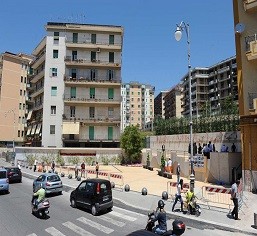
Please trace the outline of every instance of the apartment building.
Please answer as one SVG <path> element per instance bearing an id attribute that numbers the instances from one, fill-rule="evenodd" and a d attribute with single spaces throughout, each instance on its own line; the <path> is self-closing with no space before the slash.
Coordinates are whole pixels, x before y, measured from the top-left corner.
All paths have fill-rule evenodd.
<path id="1" fill-rule="evenodd" d="M 237 71 L 238 76 L 239 104 L 240 126 L 242 145 L 242 168 L 244 185 L 243 185 L 246 191 L 257 191 L 257 164 L 256 160 L 257 154 L 257 149 L 255 144 L 257 139 L 257 82 L 256 84 L 257 76 L 257 29 L 256 25 L 257 19 L 257 0 L 233 0 L 234 14 L 235 35 L 236 49 Z"/>
<path id="2" fill-rule="evenodd" d="M 14 141 L 14 145 L 23 145 L 24 143 L 26 124 L 26 118 L 28 110 L 27 103 L 28 98 L 27 93 L 27 89 L 29 86 L 27 76 L 30 61 L 32 60 L 32 57 L 28 55 L 20 53 L 16 54 L 9 52 L 5 52 L 0 55 L 0 132 L 0 141 L 2 145 L 7 145 L 11 146 Z"/>
<path id="3" fill-rule="evenodd" d="M 164 99 L 165 95 L 169 92 L 167 91 L 162 91 L 155 97 L 154 102 L 154 115 L 155 117 L 159 117 L 164 119 L 165 117 L 164 113 L 165 113 Z"/>
<path id="4" fill-rule="evenodd" d="M 131 82 L 122 84 L 121 89 L 121 95 L 122 99 L 121 108 L 121 131 L 123 131 L 127 126 L 132 125 L 138 125 L 140 129 L 144 129 L 147 123 L 154 119 L 154 95 L 155 87 L 146 84 L 142 84 L 138 82 Z"/>
<path id="5" fill-rule="evenodd" d="M 31 66 L 33 72 L 29 80 L 33 86 L 34 90 L 31 96 L 35 103 L 28 120 L 30 123 L 27 133 L 28 138 L 34 145 L 48 147 L 118 147 L 120 135 L 120 115 L 121 93 L 121 61 L 123 37 L 123 30 L 122 26 L 102 25 L 48 22 L 46 26 L 46 35 L 34 50 L 33 53 L 35 59 Z"/>
<path id="6" fill-rule="evenodd" d="M 204 68 L 198 67 L 194 68 L 191 73 L 191 93 L 192 111 L 192 115 L 197 117 L 201 115 L 204 110 L 205 112 L 208 105 L 208 110 L 210 114 L 221 114 L 221 103 L 228 97 L 232 97 L 235 102 L 238 103 L 237 73 L 237 68 L 236 57 L 234 56 L 209 67 Z M 190 109 L 189 106 L 189 84 L 188 73 L 181 79 L 182 87 L 182 116 L 189 116 Z"/>

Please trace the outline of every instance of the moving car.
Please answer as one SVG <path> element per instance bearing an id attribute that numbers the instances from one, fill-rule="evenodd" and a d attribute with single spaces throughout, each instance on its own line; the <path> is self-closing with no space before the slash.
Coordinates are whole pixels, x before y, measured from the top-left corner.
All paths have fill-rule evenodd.
<path id="1" fill-rule="evenodd" d="M 10 183 L 13 182 L 20 182 L 21 184 L 22 180 L 22 174 L 21 170 L 17 167 L 5 167 L 5 168 L 7 171 L 8 178 Z"/>
<path id="2" fill-rule="evenodd" d="M 5 193 L 9 193 L 9 180 L 7 176 L 7 170 L 5 168 L 1 167 L 0 168 L 0 189 L 1 193 L 3 190 Z"/>
<path id="3" fill-rule="evenodd" d="M 109 180 L 101 179 L 97 178 L 95 179 L 88 179 L 81 182 L 76 189 L 71 192 L 70 197 L 70 202 L 72 207 L 82 207 L 91 210 L 92 215 L 96 215 L 101 211 L 102 211 L 106 210 L 111 211 L 113 206 L 112 191 L 111 184 Z"/>
<path id="4" fill-rule="evenodd" d="M 46 194 L 57 193 L 62 194 L 63 189 L 63 185 L 61 180 L 59 176 L 57 174 L 53 173 L 43 173 L 45 174 L 41 174 L 38 178 L 34 180 L 33 185 L 33 192 L 37 191 L 41 183 L 43 185 L 41 186 L 45 189 L 46 193 Z"/>

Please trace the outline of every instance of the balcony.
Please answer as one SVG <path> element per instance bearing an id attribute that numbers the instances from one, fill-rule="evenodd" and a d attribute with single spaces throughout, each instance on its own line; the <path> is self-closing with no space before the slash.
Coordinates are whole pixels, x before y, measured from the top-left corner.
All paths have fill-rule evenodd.
<path id="1" fill-rule="evenodd" d="M 98 106 L 115 105 L 117 106 L 118 104 L 120 107 L 121 101 L 121 99 L 120 98 L 108 99 L 108 97 L 106 96 L 103 97 L 99 96 L 95 96 L 95 98 L 90 98 L 89 96 L 85 97 L 81 97 L 71 98 L 68 96 L 64 96 L 64 99 L 65 105 L 70 105 L 68 106 L 75 105 L 82 105 L 84 104 Z"/>
<path id="2" fill-rule="evenodd" d="M 37 68 L 44 62 L 46 57 L 45 53 L 44 53 L 41 55 L 33 62 L 32 67 L 32 68 L 36 69 Z"/>
<path id="3" fill-rule="evenodd" d="M 256 11 L 257 9 L 257 0 L 244 0 L 244 7 L 245 11 L 252 12 L 252 11 Z"/>
<path id="4" fill-rule="evenodd" d="M 68 117 L 64 116 L 62 121 L 74 123 L 75 122 L 80 122 L 80 124 L 82 127 L 87 125 L 100 126 L 104 126 L 116 124 L 120 124 L 121 120 L 121 118 L 120 116 L 114 117 L 110 117 L 102 116 L 91 118 L 93 117 L 82 117 L 84 118 L 76 117 Z"/>
<path id="5" fill-rule="evenodd" d="M 31 78 L 30 82 L 33 83 L 35 83 L 39 81 L 44 75 L 44 70 L 41 70 L 40 72 L 32 77 Z"/>
<path id="6" fill-rule="evenodd" d="M 86 86 L 103 87 L 120 87 L 121 83 L 121 81 L 120 79 L 116 79 L 108 80 L 103 78 L 103 79 L 98 78 L 94 79 L 90 79 L 87 77 L 83 77 L 75 78 L 64 76 L 64 82 L 66 86 Z"/>
<path id="7" fill-rule="evenodd" d="M 36 97 L 42 93 L 43 93 L 44 89 L 43 85 L 42 87 L 37 90 L 33 93 L 31 94 L 31 98 L 35 98 Z"/>
<path id="8" fill-rule="evenodd" d="M 117 68 L 121 68 L 121 64 L 118 62 L 112 62 L 101 60 L 93 60 L 82 58 L 72 59 L 72 57 L 70 56 L 66 56 L 64 60 L 67 67 L 68 66 L 85 67 L 96 67 L 94 68 L 105 67 L 111 68 L 113 67 Z"/>
<path id="9" fill-rule="evenodd" d="M 246 45 L 246 54 L 248 61 L 254 60 L 257 59 L 257 34 L 255 34 L 251 36 L 247 36 L 245 39 Z"/>

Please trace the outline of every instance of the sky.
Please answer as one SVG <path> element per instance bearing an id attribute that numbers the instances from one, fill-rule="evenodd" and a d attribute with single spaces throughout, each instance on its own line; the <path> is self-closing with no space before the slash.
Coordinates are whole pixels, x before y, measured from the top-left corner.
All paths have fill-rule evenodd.
<path id="1" fill-rule="evenodd" d="M 122 61 L 122 81 L 126 83 L 134 81 L 155 86 L 155 97 L 161 91 L 169 89 L 179 83 L 181 79 L 188 71 L 186 31 L 183 31 L 182 39 L 178 42 L 174 39 L 174 33 L 177 25 L 182 21 L 189 25 L 191 64 L 192 68 L 211 66 L 236 54 L 235 49 L 233 9 L 232 0 L 135 0 L 46 0 L 42 1 L 30 0 L 9 0 L 1 2 L 0 41 L 0 53 L 7 51 L 14 53 L 31 53 L 45 35 L 45 26 L 47 22 L 65 22 L 122 26 L 124 30 Z"/>

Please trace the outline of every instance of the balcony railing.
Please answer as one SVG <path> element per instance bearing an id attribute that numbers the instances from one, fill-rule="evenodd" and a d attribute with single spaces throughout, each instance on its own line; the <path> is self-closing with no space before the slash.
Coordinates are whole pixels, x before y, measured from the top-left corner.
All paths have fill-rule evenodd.
<path id="1" fill-rule="evenodd" d="M 64 81 L 68 83 L 116 83 L 120 84 L 121 83 L 121 79 L 117 79 L 115 78 L 111 79 L 103 78 L 98 77 L 94 79 L 90 79 L 89 77 L 83 77 L 81 76 L 74 78 L 66 76 L 64 76 Z"/>
<path id="2" fill-rule="evenodd" d="M 121 43 L 115 43 L 115 42 L 112 44 L 108 43 L 110 42 L 104 41 L 97 41 L 96 43 L 92 43 L 91 40 L 79 40 L 73 41 L 73 38 L 67 38 L 66 41 L 66 43 L 77 44 L 81 44 L 96 45 L 101 45 L 116 46 L 121 46 Z"/>
<path id="3" fill-rule="evenodd" d="M 107 96 L 95 96 L 95 98 L 91 98 L 88 96 L 84 97 L 80 97 L 72 98 L 68 95 L 65 95 L 64 97 L 64 101 L 67 102 L 77 102 L 82 103 L 80 102 L 90 103 L 94 102 L 101 103 L 121 103 L 121 98 L 116 98 L 110 99 L 109 100 Z"/>
<path id="4" fill-rule="evenodd" d="M 244 0 L 244 7 L 245 11 L 255 11 L 257 8 L 257 0 Z"/>
<path id="5" fill-rule="evenodd" d="M 250 43 L 254 41 L 256 41 L 257 43 L 257 34 L 253 34 L 255 35 L 250 35 L 246 37 L 245 38 L 245 48 L 246 52 L 249 52 L 250 50 Z"/>

